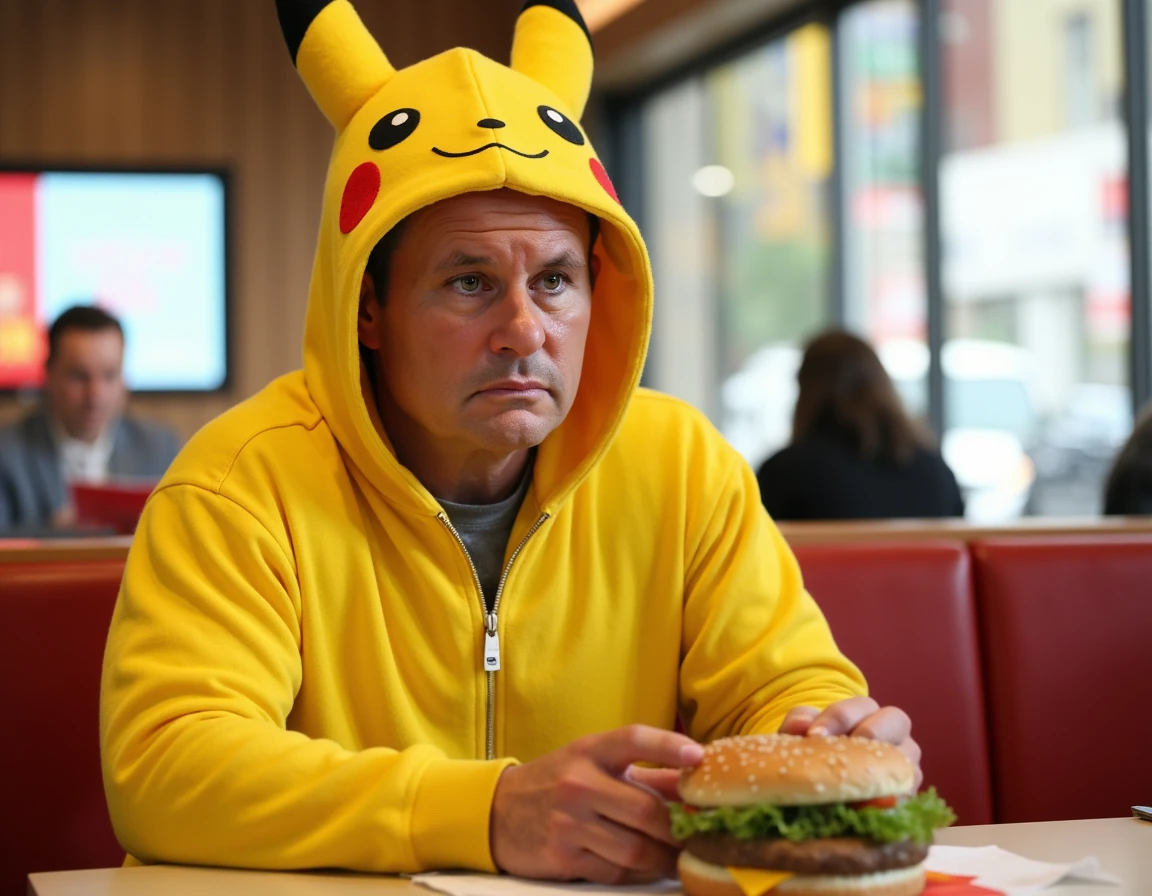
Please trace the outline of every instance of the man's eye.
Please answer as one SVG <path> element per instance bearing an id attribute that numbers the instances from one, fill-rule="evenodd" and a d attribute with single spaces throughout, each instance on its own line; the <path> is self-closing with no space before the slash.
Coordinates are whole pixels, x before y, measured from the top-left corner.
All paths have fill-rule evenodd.
<path id="1" fill-rule="evenodd" d="M 559 274 L 547 274 L 542 279 L 542 283 L 546 289 L 554 291 L 557 290 L 563 286 L 564 280 L 563 276 Z"/>
<path id="2" fill-rule="evenodd" d="M 466 275 L 457 279 L 457 283 L 464 292 L 470 293 L 479 291 L 482 284 L 480 277 L 475 275 Z"/>

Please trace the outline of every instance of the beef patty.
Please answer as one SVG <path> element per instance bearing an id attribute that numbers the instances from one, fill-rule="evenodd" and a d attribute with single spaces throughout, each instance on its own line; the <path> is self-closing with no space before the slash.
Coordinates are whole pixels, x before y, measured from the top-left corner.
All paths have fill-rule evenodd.
<path id="1" fill-rule="evenodd" d="M 696 857 L 713 865 L 770 869 L 804 874 L 839 875 L 865 874 L 911 867 L 924 861 L 929 847 L 908 841 L 885 843 L 849 837 L 825 838 L 796 843 L 781 838 L 744 840 L 727 834 L 695 834 L 687 840 L 685 848 Z"/>

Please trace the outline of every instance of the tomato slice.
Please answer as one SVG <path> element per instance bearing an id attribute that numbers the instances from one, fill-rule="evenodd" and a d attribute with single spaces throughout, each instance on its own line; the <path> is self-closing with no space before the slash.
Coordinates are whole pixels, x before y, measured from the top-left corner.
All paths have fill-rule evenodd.
<path id="1" fill-rule="evenodd" d="M 895 808 L 899 802 L 899 796 L 888 796 L 875 798 L 870 800 L 857 802 L 849 804 L 850 808 L 858 809 L 863 808 L 875 808 L 886 809 Z"/>

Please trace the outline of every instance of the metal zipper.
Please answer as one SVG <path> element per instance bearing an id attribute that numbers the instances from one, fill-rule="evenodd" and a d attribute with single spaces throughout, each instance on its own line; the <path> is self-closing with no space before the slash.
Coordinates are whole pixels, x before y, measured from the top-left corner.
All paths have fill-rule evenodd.
<path id="1" fill-rule="evenodd" d="M 482 661 L 486 677 L 486 759 L 491 760 L 496 759 L 494 734 L 495 716 L 495 674 L 500 668 L 500 653 L 498 627 L 498 614 L 505 584 L 513 563 L 530 538 L 550 516 L 546 513 L 542 514 L 525 535 L 511 555 L 501 575 L 493 601 L 492 611 L 488 612 L 478 572 L 459 533 L 445 513 L 441 512 L 436 515 L 453 536 L 463 551 L 472 573 L 485 624 L 485 647 Z"/>

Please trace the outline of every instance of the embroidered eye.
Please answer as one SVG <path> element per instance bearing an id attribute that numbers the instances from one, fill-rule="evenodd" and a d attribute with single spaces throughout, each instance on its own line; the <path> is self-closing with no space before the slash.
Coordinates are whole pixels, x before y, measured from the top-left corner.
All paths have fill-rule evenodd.
<path id="1" fill-rule="evenodd" d="M 542 104 L 537 111 L 542 121 L 554 132 L 567 141 L 578 146 L 585 143 L 584 137 L 577 125 L 564 115 L 553 108 Z"/>
<path id="2" fill-rule="evenodd" d="M 369 146 L 375 150 L 384 150 L 395 146 L 411 135 L 419 124 L 421 115 L 417 110 L 410 108 L 403 108 L 389 113 L 381 118 L 372 129 L 369 136 Z"/>

